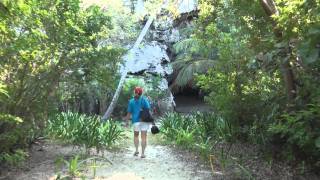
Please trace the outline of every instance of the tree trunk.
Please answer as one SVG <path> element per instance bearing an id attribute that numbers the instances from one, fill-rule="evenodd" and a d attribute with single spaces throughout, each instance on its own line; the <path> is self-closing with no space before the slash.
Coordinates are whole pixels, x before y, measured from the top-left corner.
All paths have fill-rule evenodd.
<path id="1" fill-rule="evenodd" d="M 284 80 L 287 93 L 288 102 L 290 103 L 291 102 L 295 99 L 296 95 L 296 86 L 294 82 L 294 75 L 293 70 L 290 63 L 290 61 L 289 59 L 284 62 L 283 61 L 280 65 L 283 74 L 283 78 Z M 264 10 L 268 16 L 278 15 L 279 13 L 276 7 L 274 0 L 260 0 L 260 2 Z M 278 28 L 276 23 L 277 22 L 273 21 L 274 30 L 275 38 L 276 36 L 278 42 L 281 42 L 283 38 L 281 29 Z M 285 51 L 280 54 L 282 54 L 282 58 L 285 58 L 287 54 L 287 52 L 286 50 L 282 50 Z"/>
<path id="2" fill-rule="evenodd" d="M 104 120 L 105 120 L 109 119 L 113 110 L 116 105 L 116 101 L 117 102 L 126 77 L 128 72 L 128 68 L 127 65 L 130 60 L 132 60 L 133 55 L 134 57 L 135 52 L 140 44 L 154 19 L 154 18 L 161 10 L 166 3 L 166 0 L 164 0 L 163 3 L 163 4 L 156 13 L 155 15 L 151 15 L 148 20 L 141 32 L 135 43 L 133 47 L 129 52 L 128 58 L 125 61 L 125 65 L 124 70 L 121 75 L 120 81 L 117 88 L 112 100 L 106 112 L 102 118 Z M 137 61 L 136 63 L 133 64 L 137 64 Z"/>

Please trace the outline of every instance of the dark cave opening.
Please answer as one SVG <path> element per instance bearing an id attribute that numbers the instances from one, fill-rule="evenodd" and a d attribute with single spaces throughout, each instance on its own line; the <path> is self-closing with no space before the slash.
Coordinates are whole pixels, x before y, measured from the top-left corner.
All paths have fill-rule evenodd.
<path id="1" fill-rule="evenodd" d="M 176 112 L 183 113 L 191 113 L 197 111 L 203 112 L 207 112 L 212 111 L 212 109 L 209 105 L 208 106 L 204 100 L 204 96 L 200 89 L 196 88 L 185 87 L 178 92 L 174 92 L 173 94 L 175 103 L 176 103 L 176 109 L 175 107 Z"/>

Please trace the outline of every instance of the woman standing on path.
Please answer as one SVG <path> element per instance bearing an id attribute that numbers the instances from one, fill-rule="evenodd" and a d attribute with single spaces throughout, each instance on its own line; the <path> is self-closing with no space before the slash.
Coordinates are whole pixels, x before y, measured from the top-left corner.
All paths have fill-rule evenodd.
<path id="1" fill-rule="evenodd" d="M 134 90 L 134 96 L 130 101 L 129 100 L 127 112 L 128 111 L 126 118 L 125 116 L 125 120 L 130 120 L 130 116 L 131 117 L 134 130 L 134 144 L 136 149 L 134 155 L 138 157 L 139 151 L 138 149 L 139 145 L 139 132 L 141 132 L 141 147 L 142 149 L 141 154 L 141 158 L 145 158 L 145 150 L 147 143 L 147 132 L 150 126 L 150 123 L 140 121 L 140 110 L 144 108 L 150 110 L 150 104 L 148 100 L 142 96 L 143 90 L 141 87 L 136 87 Z"/>

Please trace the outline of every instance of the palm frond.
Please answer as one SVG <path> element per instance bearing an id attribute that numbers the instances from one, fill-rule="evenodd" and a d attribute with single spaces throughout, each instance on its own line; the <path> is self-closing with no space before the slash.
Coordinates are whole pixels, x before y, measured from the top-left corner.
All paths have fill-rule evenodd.
<path id="1" fill-rule="evenodd" d="M 178 74 L 175 80 L 177 85 L 179 86 L 183 86 L 187 85 L 189 81 L 193 79 L 194 73 L 194 69 L 192 64 L 188 64 L 188 65 L 182 68 Z"/>
<path id="2" fill-rule="evenodd" d="M 177 60 L 171 63 L 172 67 L 174 71 L 175 72 L 179 71 L 184 67 L 191 63 L 192 60 L 191 57 L 187 57 L 185 58 L 177 59 Z"/>
<path id="3" fill-rule="evenodd" d="M 174 90 L 173 91 L 184 87 L 188 85 L 194 85 L 194 76 L 197 74 L 203 74 L 207 72 L 209 68 L 213 67 L 215 63 L 215 60 L 209 59 L 194 59 L 192 60 L 179 60 L 172 63 L 174 71 L 176 74 L 175 80 L 171 86 Z"/>
<path id="4" fill-rule="evenodd" d="M 187 26 L 189 27 L 181 28 L 179 31 L 180 35 L 185 38 L 190 37 L 190 35 L 192 35 L 194 33 L 195 27 L 191 26 Z"/>
<path id="5" fill-rule="evenodd" d="M 192 38 L 186 38 L 188 39 L 184 39 L 180 41 L 175 44 L 174 45 L 173 47 L 176 54 L 181 54 L 182 52 L 182 54 L 187 52 L 190 53 L 195 50 L 201 49 L 201 44 L 198 39 Z"/>
<path id="6" fill-rule="evenodd" d="M 195 38 L 188 38 L 180 41 L 175 44 L 174 44 L 173 48 L 176 55 L 177 55 L 177 59 L 181 59 L 189 56 L 195 58 L 216 58 L 216 55 L 217 53 L 215 48 L 211 48 L 207 46 L 207 42 L 206 42 L 203 40 Z"/>

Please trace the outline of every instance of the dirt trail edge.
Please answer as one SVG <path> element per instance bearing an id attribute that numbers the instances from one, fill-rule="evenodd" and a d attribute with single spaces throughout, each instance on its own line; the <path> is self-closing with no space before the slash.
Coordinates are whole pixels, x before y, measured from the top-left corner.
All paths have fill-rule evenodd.
<path id="1" fill-rule="evenodd" d="M 134 150 L 133 139 L 128 131 L 127 137 L 124 141 L 122 147 L 116 150 L 108 151 L 104 151 L 104 157 L 112 161 L 112 165 L 105 162 L 97 162 L 97 167 L 95 170 L 95 175 L 96 179 L 114 179 L 137 180 L 141 179 L 152 180 L 193 180 L 212 179 L 212 174 L 209 168 L 199 161 L 199 158 L 186 151 L 159 144 L 156 139 L 159 138 L 148 133 L 149 138 L 146 153 L 146 158 L 140 158 L 140 156 L 133 156 Z M 43 142 L 41 145 L 37 144 L 32 147 L 30 153 L 30 157 L 22 169 L 14 171 L 10 171 L 7 176 L 7 179 L 24 180 L 26 179 L 31 180 L 55 179 L 56 171 L 56 165 L 55 161 L 60 157 L 64 157 L 64 159 L 69 159 L 75 155 L 80 153 L 80 149 L 75 149 L 69 145 L 59 145 L 55 143 Z M 85 175 L 86 179 L 93 179 L 94 169 L 87 164 L 87 168 L 81 173 Z M 68 167 L 64 167 L 62 172 L 67 172 Z"/>

